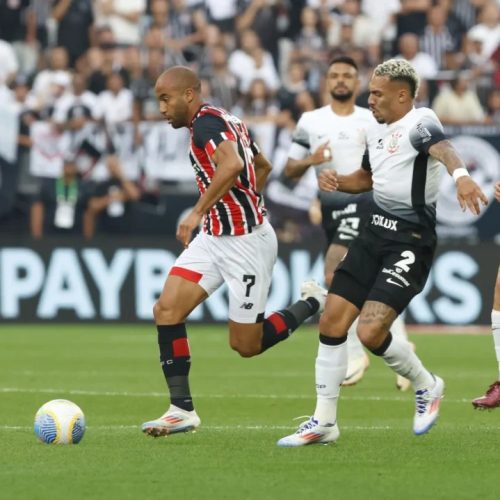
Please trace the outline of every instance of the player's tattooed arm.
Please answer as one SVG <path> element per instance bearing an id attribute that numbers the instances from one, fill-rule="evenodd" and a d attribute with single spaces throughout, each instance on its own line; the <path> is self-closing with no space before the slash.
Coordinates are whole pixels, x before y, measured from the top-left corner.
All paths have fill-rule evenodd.
<path id="1" fill-rule="evenodd" d="M 370 171 L 361 168 L 348 175 L 339 175 L 335 170 L 329 169 L 325 169 L 320 172 L 318 178 L 318 185 L 320 190 L 329 192 L 334 191 L 338 191 L 350 193 L 359 193 L 369 191 L 372 189 L 372 175 Z"/>
<path id="2" fill-rule="evenodd" d="M 429 147 L 429 154 L 444 164 L 449 174 L 455 178 L 457 193 L 457 198 L 463 212 L 468 208 L 473 214 L 478 215 L 480 212 L 480 204 L 484 205 L 488 205 L 488 199 L 473 179 L 468 175 L 465 164 L 458 154 L 449 140 L 442 140 Z"/>
<path id="3" fill-rule="evenodd" d="M 262 192 L 264 188 L 267 179 L 272 169 L 272 165 L 268 160 L 263 154 L 259 152 L 254 158 L 255 165 L 256 181 L 256 187 L 258 192 Z"/>

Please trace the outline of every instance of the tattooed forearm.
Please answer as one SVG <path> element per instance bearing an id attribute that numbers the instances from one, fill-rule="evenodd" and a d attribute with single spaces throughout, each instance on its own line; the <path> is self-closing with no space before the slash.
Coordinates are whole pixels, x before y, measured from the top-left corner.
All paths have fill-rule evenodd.
<path id="1" fill-rule="evenodd" d="M 463 161 L 459 156 L 451 142 L 447 140 L 443 140 L 433 145 L 429 149 L 429 154 L 444 164 L 448 171 L 450 176 L 456 168 L 465 168 L 466 166 Z"/>

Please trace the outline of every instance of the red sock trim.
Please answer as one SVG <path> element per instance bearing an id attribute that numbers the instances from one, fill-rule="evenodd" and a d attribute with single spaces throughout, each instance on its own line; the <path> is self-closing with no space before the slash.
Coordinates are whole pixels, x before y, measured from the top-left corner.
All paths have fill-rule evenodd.
<path id="1" fill-rule="evenodd" d="M 276 332 L 276 334 L 280 334 L 283 332 L 288 330 L 288 326 L 285 321 L 284 317 L 280 314 L 275 312 L 276 313 L 272 313 L 269 317 L 265 318 L 271 323 L 274 328 Z"/>
<path id="2" fill-rule="evenodd" d="M 171 268 L 169 275 L 182 277 L 187 280 L 195 283 L 199 283 L 199 282 L 203 276 L 202 274 L 195 271 L 190 270 L 180 267 L 175 266 Z"/>
<path id="3" fill-rule="evenodd" d="M 190 352 L 188 340 L 187 338 L 180 338 L 173 340 L 172 344 L 173 350 L 173 357 L 188 357 L 190 356 Z"/>

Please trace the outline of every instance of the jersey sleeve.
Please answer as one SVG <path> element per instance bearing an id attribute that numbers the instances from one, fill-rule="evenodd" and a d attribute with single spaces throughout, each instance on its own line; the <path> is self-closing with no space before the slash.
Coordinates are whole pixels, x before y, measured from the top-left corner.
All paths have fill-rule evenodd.
<path id="1" fill-rule="evenodd" d="M 414 127 L 410 131 L 409 136 L 412 146 L 418 151 L 427 154 L 431 146 L 441 141 L 446 139 L 442 125 L 436 115 L 427 115 L 421 118 Z"/>
<path id="2" fill-rule="evenodd" d="M 193 142 L 199 149 L 204 149 L 211 157 L 219 144 L 226 140 L 235 140 L 233 133 L 228 128 L 225 122 L 222 118 L 213 115 L 207 114 L 196 119 L 193 125 Z"/>
<path id="3" fill-rule="evenodd" d="M 306 128 L 304 122 L 303 117 L 301 117 L 298 122 L 295 130 L 292 137 L 292 143 L 289 150 L 288 157 L 295 160 L 301 160 L 305 158 L 309 155 L 310 149 L 310 144 L 309 133 Z"/>

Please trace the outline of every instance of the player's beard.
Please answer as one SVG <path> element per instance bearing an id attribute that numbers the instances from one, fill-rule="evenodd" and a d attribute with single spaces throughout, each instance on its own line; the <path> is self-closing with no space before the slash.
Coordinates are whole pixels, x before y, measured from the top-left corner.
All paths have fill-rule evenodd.
<path id="1" fill-rule="evenodd" d="M 348 101 L 353 97 L 354 93 L 351 91 L 349 91 L 345 93 L 338 93 L 334 90 L 333 89 L 330 93 L 331 97 L 335 100 L 342 102 L 344 102 Z"/>

